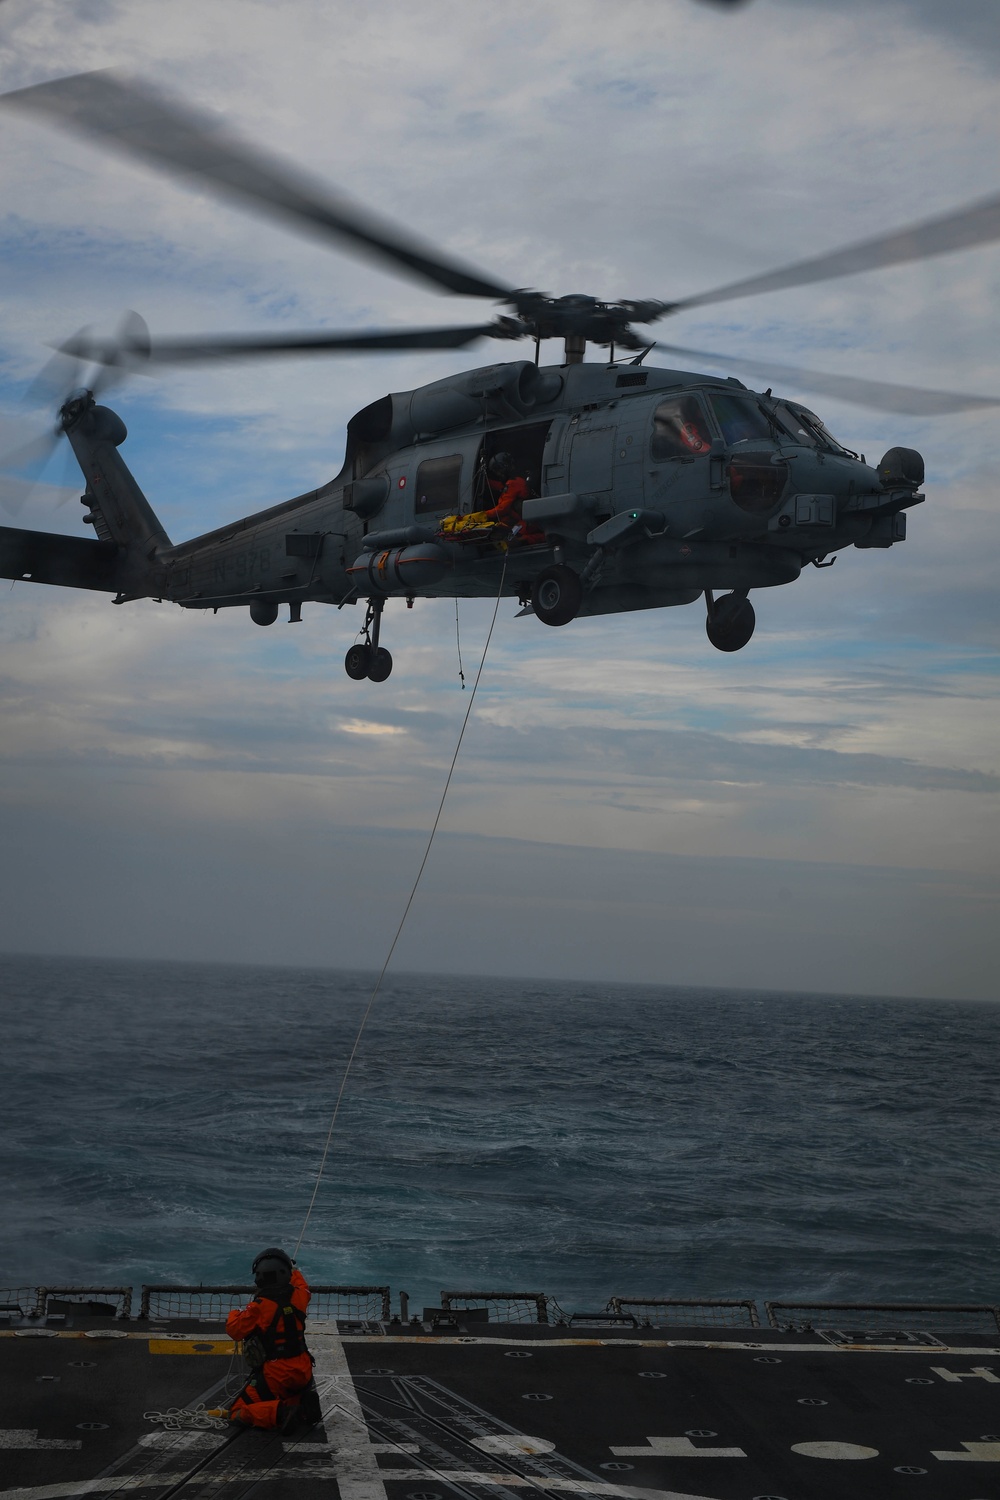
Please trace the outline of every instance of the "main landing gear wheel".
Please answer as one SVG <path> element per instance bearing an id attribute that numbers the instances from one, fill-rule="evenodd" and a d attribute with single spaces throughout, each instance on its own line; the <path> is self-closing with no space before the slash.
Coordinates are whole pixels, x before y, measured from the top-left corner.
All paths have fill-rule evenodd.
<path id="1" fill-rule="evenodd" d="M 379 645 L 381 618 L 385 600 L 377 597 L 369 599 L 365 620 L 362 630 L 364 639 L 354 644 L 348 651 L 345 658 L 345 670 L 351 679 L 357 681 L 366 679 L 376 682 L 383 682 L 389 677 L 393 664 L 391 654 Z"/>
<path id="2" fill-rule="evenodd" d="M 712 645 L 722 652 L 734 652 L 743 648 L 752 637 L 755 627 L 755 612 L 749 600 L 731 592 L 713 603 L 709 595 L 709 613 L 706 622 L 706 632 Z"/>
<path id="3" fill-rule="evenodd" d="M 579 576 L 567 566 L 555 565 L 542 572 L 533 584 L 532 599 L 535 615 L 544 623 L 551 626 L 562 626 L 572 620 L 578 613 L 582 600 L 582 587 Z"/>
<path id="4" fill-rule="evenodd" d="M 393 662 L 391 655 L 387 649 L 379 647 L 371 653 L 370 661 L 367 670 L 367 677 L 374 682 L 383 682 L 388 678 L 392 670 Z"/>
<path id="5" fill-rule="evenodd" d="M 370 646 L 365 643 L 355 643 L 347 652 L 345 658 L 345 669 L 349 677 L 353 680 L 358 681 L 366 679 L 369 675 L 372 654 Z"/>

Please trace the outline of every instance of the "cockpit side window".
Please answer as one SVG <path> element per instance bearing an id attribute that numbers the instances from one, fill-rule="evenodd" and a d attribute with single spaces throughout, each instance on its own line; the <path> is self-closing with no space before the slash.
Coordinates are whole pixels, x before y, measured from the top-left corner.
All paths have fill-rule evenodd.
<path id="1" fill-rule="evenodd" d="M 775 414 L 782 427 L 788 431 L 793 440 L 807 446 L 824 448 L 831 452 L 853 456 L 852 452 L 834 438 L 820 418 L 808 409 L 784 401 L 775 405 Z"/>
<path id="2" fill-rule="evenodd" d="M 691 457 L 706 454 L 710 451 L 711 437 L 706 414 L 699 399 L 695 395 L 687 394 L 669 398 L 661 402 L 654 412 L 650 454 L 654 461 L 664 461 L 679 457 Z"/>
<path id="3" fill-rule="evenodd" d="M 819 417 L 804 408 L 800 408 L 801 413 L 809 424 L 819 435 L 820 440 L 830 451 L 854 457 L 853 451 L 848 449 L 836 439 L 832 435 Z"/>
<path id="4" fill-rule="evenodd" d="M 713 392 L 709 399 L 727 447 L 732 447 L 746 441 L 770 441 L 773 435 L 770 423 L 758 405 L 751 398 L 726 392 Z"/>
<path id="5" fill-rule="evenodd" d="M 804 446 L 815 447 L 819 444 L 817 434 L 806 420 L 804 415 L 786 403 L 780 402 L 775 405 L 775 415 L 778 422 L 791 439 Z"/>

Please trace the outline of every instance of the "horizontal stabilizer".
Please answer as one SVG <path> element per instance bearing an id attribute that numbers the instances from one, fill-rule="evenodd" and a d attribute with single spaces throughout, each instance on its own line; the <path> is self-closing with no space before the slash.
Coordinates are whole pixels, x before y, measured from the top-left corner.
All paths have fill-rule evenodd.
<path id="1" fill-rule="evenodd" d="M 117 579 L 121 552 L 116 543 L 0 526 L 0 577 L 54 585 L 116 593 L 119 587 Z"/>

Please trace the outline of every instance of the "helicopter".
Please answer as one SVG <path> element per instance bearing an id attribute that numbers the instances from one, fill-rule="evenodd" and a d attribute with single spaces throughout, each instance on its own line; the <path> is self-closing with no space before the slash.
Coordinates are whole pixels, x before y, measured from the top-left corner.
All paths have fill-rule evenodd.
<path id="1" fill-rule="evenodd" d="M 117 604 L 147 598 L 201 611 L 242 607 L 259 627 L 275 623 L 283 606 L 297 623 L 304 604 L 365 605 L 364 622 L 344 662 L 352 680 L 385 681 L 393 667 L 380 630 L 387 599 L 511 597 L 540 622 L 558 628 L 579 617 L 688 605 L 704 599 L 708 640 L 721 652 L 742 650 L 756 629 L 750 591 L 792 583 L 806 565 L 829 568 L 843 548 L 886 549 L 906 539 L 906 511 L 923 502 L 924 461 L 916 450 L 891 446 L 875 466 L 838 441 L 811 408 L 727 377 L 646 364 L 652 351 L 739 368 L 747 362 L 656 342 L 634 328 L 697 307 L 943 254 L 1000 238 L 1000 198 L 985 199 L 949 215 L 674 302 L 549 295 L 510 287 L 392 225 L 224 132 L 188 107 L 128 77 L 102 72 L 74 75 L 0 96 L 0 106 L 28 111 L 215 189 L 218 193 L 447 293 L 485 298 L 508 309 L 488 322 L 460 327 L 151 339 L 143 320 L 130 314 L 113 340 L 82 333 L 60 345 L 57 359 L 97 369 L 96 378 L 64 395 L 52 441 L 67 437 L 86 480 L 81 501 L 93 539 L 0 527 L 0 577 L 107 592 Z M 173 543 L 121 456 L 126 424 L 97 399 L 108 380 L 160 365 L 309 353 L 463 349 L 483 339 L 534 341 L 534 358 L 494 363 L 374 400 L 350 418 L 343 468 L 321 487 L 177 545 Z M 925 415 L 1000 406 L 998 398 L 931 391 L 769 365 L 802 386 L 891 411 Z M 561 364 L 540 365 L 541 343 L 563 340 Z M 607 352 L 599 361 L 584 359 L 588 345 Z"/>

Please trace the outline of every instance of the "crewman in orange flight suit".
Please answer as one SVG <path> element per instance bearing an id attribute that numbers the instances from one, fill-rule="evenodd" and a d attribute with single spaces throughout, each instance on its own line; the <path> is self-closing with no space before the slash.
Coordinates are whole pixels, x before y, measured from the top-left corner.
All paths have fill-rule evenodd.
<path id="1" fill-rule="evenodd" d="M 286 1430 L 301 1415 L 310 1421 L 319 1419 L 318 1400 L 310 1403 L 313 1361 L 304 1340 L 305 1315 L 312 1294 L 302 1274 L 283 1250 L 272 1247 L 261 1252 L 252 1264 L 257 1293 L 246 1308 L 231 1310 L 226 1321 L 226 1333 L 235 1340 L 242 1340 L 245 1355 L 251 1367 L 251 1377 L 228 1411 L 230 1420 L 261 1428 Z"/>
<path id="2" fill-rule="evenodd" d="M 487 468 L 486 481 L 494 502 L 491 508 L 458 515 L 444 517 L 440 523 L 439 535 L 462 541 L 466 539 L 481 540 L 484 528 L 503 527 L 509 536 L 502 539 L 500 545 L 505 550 L 508 540 L 531 544 L 544 540 L 544 534 L 538 527 L 522 518 L 523 501 L 533 495 L 526 477 L 513 473 L 514 461 L 510 453 L 500 452 L 491 457 Z"/>
<path id="3" fill-rule="evenodd" d="M 488 468 L 490 488 L 499 493 L 493 507 L 481 513 L 483 519 L 504 525 L 516 536 L 524 540 L 541 540 L 543 535 L 539 529 L 522 520 L 521 509 L 524 500 L 530 498 L 531 491 L 526 479 L 520 475 L 512 474 L 513 460 L 510 454 L 501 451 L 491 459 Z"/>

